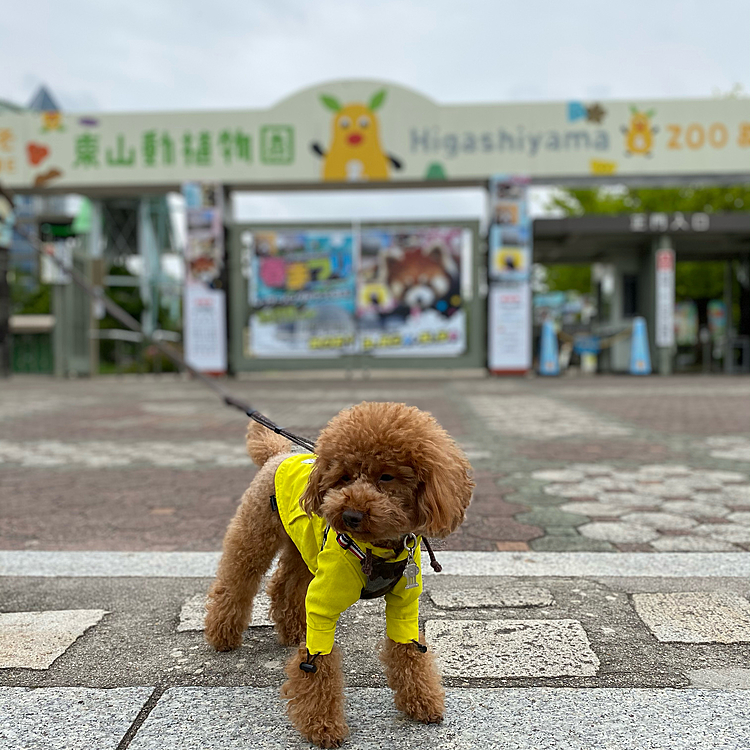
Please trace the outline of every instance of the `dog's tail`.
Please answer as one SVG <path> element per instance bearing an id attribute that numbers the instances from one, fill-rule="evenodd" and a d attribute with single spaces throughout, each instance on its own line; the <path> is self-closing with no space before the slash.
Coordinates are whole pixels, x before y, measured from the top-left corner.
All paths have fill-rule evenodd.
<path id="1" fill-rule="evenodd" d="M 291 444 L 287 439 L 275 433 L 254 421 L 250 420 L 248 427 L 246 438 L 247 451 L 252 460 L 258 467 L 262 467 L 270 458 L 276 455 L 291 451 Z"/>

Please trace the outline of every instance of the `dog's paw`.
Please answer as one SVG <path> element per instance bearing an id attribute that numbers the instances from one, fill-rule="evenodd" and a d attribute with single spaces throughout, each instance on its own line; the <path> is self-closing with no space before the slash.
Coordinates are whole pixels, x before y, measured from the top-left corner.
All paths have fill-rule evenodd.
<path id="1" fill-rule="evenodd" d="M 308 741 L 322 748 L 340 748 L 348 735 L 348 728 L 346 724 L 332 726 L 322 723 L 320 725 L 311 727 L 302 733 Z"/>
<path id="2" fill-rule="evenodd" d="M 237 649 L 242 643 L 243 638 L 242 632 L 221 622 L 211 622 L 206 617 L 205 632 L 205 637 L 208 643 L 216 650 L 221 652 L 225 652 Z"/>
<path id="3" fill-rule="evenodd" d="M 408 700 L 400 699 L 396 700 L 397 708 L 404 713 L 410 718 L 415 721 L 428 724 L 433 724 L 442 723 L 444 716 L 444 701 L 441 696 L 432 697 L 422 696 L 417 697 L 411 696 Z"/>

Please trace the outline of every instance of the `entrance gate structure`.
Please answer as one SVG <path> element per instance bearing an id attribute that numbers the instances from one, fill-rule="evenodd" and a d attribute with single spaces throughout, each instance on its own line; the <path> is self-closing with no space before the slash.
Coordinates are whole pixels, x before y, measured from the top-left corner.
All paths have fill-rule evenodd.
<path id="1" fill-rule="evenodd" d="M 220 183 L 227 197 L 239 190 L 295 190 L 486 186 L 494 175 L 526 175 L 532 185 L 573 185 L 632 184 L 658 186 L 681 184 L 733 184 L 750 181 L 750 99 L 579 101 L 532 104 L 443 105 L 407 88 L 374 81 L 336 81 L 306 89 L 265 110 L 181 113 L 177 112 L 117 114 L 8 112 L 0 114 L 2 181 L 20 193 L 81 193 L 94 201 L 94 217 L 102 217 L 100 201 L 109 198 L 156 196 L 178 190 L 187 181 Z M 228 213 L 229 264 L 206 276 L 213 285 L 230 282 L 232 321 L 229 331 L 232 366 L 235 370 L 283 365 L 244 355 L 241 297 L 242 235 L 249 227 L 234 225 Z M 469 269 L 473 270 L 467 342 L 483 342 L 485 336 L 479 273 L 487 265 L 476 241 Z M 420 363 L 449 366 L 484 363 L 484 344 L 469 343 L 458 356 L 419 358 Z M 99 258 L 101 243 L 95 228 L 89 246 L 92 259 Z M 330 358 L 310 358 L 306 366 L 331 366 Z M 373 366 L 394 366 L 396 359 L 373 357 Z M 200 242 L 190 252 L 200 254 Z M 139 248 L 146 256 L 154 248 Z"/>

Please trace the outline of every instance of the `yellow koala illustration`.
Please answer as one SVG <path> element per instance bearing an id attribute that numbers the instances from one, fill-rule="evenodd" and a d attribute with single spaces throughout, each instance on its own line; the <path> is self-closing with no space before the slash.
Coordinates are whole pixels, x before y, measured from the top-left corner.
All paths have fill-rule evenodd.
<path id="1" fill-rule="evenodd" d="M 380 144 L 379 123 L 375 111 L 384 103 L 386 90 L 380 90 L 372 96 L 368 104 L 354 103 L 343 105 L 334 97 L 326 95 L 321 96 L 322 103 L 335 113 L 332 125 L 331 144 L 327 152 L 317 143 L 311 144 L 312 151 L 323 158 L 322 180 L 327 181 L 350 181 L 389 180 L 390 168 L 401 169 L 401 162 L 391 155 L 384 152 Z"/>
<path id="2" fill-rule="evenodd" d="M 658 127 L 652 127 L 650 123 L 650 119 L 655 114 L 655 110 L 649 110 L 645 112 L 640 111 L 635 107 L 631 106 L 631 117 L 629 127 L 622 127 L 622 131 L 625 135 L 626 155 L 641 155 L 652 156 L 652 150 L 654 142 L 653 135 L 658 132 Z"/>

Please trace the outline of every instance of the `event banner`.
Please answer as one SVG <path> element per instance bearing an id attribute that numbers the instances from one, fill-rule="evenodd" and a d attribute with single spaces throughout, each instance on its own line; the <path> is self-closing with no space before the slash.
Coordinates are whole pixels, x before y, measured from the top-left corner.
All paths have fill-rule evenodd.
<path id="1" fill-rule="evenodd" d="M 251 277 L 249 287 L 249 301 L 251 309 L 247 347 L 252 357 L 331 357 L 356 350 L 354 237 L 351 231 L 329 230 L 296 231 L 292 230 L 254 231 L 250 239 L 251 263 Z"/>
<path id="2" fill-rule="evenodd" d="M 532 259 L 532 234 L 527 201 L 528 177 L 501 175 L 493 178 L 490 184 L 491 214 L 492 223 L 489 233 L 489 269 L 490 289 L 488 315 L 488 364 L 491 371 L 497 373 L 514 373 L 527 371 L 531 365 L 531 302 L 530 275 Z"/>
<path id="3" fill-rule="evenodd" d="M 199 371 L 215 373 L 225 373 L 227 368 L 226 324 L 226 297 L 220 280 L 225 264 L 223 215 L 223 190 L 220 184 L 191 182 L 183 184 L 183 194 L 186 206 L 187 229 L 184 253 L 186 273 L 183 301 L 183 334 L 186 362 Z"/>
<path id="4" fill-rule="evenodd" d="M 406 227 L 369 228 L 355 232 L 331 229 L 299 230 L 258 230 L 250 233 L 251 268 L 249 290 L 250 315 L 247 346 L 249 357 L 329 357 L 363 352 L 376 356 L 456 356 L 466 350 L 466 314 L 463 301 L 461 268 L 471 257 L 473 232 L 458 226 Z"/>
<path id="5" fill-rule="evenodd" d="M 366 229 L 362 231 L 357 308 L 361 350 L 377 356 L 454 356 L 466 350 L 466 313 L 462 296 L 462 259 L 471 257 L 472 232 L 462 227 L 433 226 L 429 227 Z"/>

